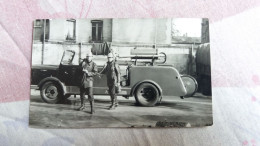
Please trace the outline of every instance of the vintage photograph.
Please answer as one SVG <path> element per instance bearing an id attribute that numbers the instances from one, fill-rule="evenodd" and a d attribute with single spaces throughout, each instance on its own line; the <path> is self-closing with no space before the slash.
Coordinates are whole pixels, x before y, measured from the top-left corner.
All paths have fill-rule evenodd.
<path id="1" fill-rule="evenodd" d="M 29 114 L 29 126 L 36 128 L 79 128 L 102 127 L 130 127 L 134 128 L 151 127 L 188 127 L 209 126 L 213 125 L 212 98 L 210 52 L 209 22 L 208 18 L 163 18 L 153 19 L 149 18 L 131 19 L 102 19 L 98 19 L 38 19 L 33 22 L 33 33 L 31 79 L 31 92 Z"/>

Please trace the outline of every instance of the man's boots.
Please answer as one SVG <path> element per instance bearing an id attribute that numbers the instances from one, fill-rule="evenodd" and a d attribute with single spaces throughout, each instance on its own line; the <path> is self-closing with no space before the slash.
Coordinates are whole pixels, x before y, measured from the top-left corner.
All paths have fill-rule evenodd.
<path id="1" fill-rule="evenodd" d="M 109 106 L 109 110 L 114 110 L 115 108 L 115 97 L 114 96 L 110 99 L 112 99 L 111 102 L 112 102 L 110 108 Z"/>
<path id="2" fill-rule="evenodd" d="M 94 100 L 92 101 L 90 101 L 91 110 L 91 114 L 94 114 L 95 113 L 94 106 Z"/>
<path id="3" fill-rule="evenodd" d="M 81 105 L 79 109 L 77 110 L 81 111 L 85 109 L 85 98 L 83 98 L 85 97 L 81 98 Z"/>
<path id="4" fill-rule="evenodd" d="M 119 105 L 119 103 L 117 99 L 117 96 L 115 96 L 115 107 L 118 107 Z"/>

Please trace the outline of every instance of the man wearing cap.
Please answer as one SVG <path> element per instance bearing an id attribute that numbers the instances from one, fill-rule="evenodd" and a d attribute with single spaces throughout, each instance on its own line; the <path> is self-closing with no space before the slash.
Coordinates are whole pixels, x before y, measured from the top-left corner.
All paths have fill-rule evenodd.
<path id="1" fill-rule="evenodd" d="M 83 76 L 80 89 L 80 93 L 81 105 L 79 109 L 77 110 L 83 110 L 85 107 L 85 97 L 86 93 L 88 95 L 88 99 L 90 103 L 91 109 L 91 113 L 92 115 L 95 111 L 94 110 L 94 104 L 93 87 L 93 76 L 95 76 L 97 74 L 98 70 L 96 63 L 95 64 L 92 60 L 93 56 L 91 52 L 90 52 L 86 54 L 86 59 L 83 60 L 80 64 L 81 68 L 82 66 Z"/>
<path id="2" fill-rule="evenodd" d="M 118 93 L 120 89 L 120 71 L 119 66 L 114 60 L 113 54 L 111 53 L 109 53 L 107 57 L 108 59 L 107 63 L 106 64 L 100 73 L 102 74 L 106 73 L 107 79 L 107 84 L 109 89 L 109 93 L 111 98 L 111 107 L 110 105 L 109 110 L 111 110 L 116 109 L 114 108 L 118 106 L 117 96 L 116 93 Z"/>

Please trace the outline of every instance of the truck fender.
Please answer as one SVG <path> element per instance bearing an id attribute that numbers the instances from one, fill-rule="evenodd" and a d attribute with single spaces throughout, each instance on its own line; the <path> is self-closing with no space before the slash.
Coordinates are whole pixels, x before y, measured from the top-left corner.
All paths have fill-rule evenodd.
<path id="1" fill-rule="evenodd" d="M 48 77 L 43 79 L 39 82 L 38 86 L 40 90 L 41 88 L 45 82 L 50 81 L 57 83 L 59 85 L 60 85 L 61 88 L 63 92 L 63 96 L 64 94 L 65 96 L 66 90 L 64 83 L 61 82 L 58 78 L 54 77 Z"/>
<path id="2" fill-rule="evenodd" d="M 130 93 L 131 96 L 133 96 L 135 91 L 137 87 L 143 83 L 150 83 L 154 85 L 158 90 L 159 92 L 159 94 L 162 98 L 162 90 L 160 86 L 155 82 L 151 80 L 145 80 L 141 81 L 135 84 L 132 89 Z"/>

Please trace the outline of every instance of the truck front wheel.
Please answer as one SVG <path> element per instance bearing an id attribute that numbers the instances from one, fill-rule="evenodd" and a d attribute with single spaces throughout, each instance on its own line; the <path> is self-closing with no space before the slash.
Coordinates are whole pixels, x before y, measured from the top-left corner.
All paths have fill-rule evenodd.
<path id="1" fill-rule="evenodd" d="M 62 98 L 62 94 L 60 86 L 53 82 L 49 81 L 49 82 L 44 83 L 40 91 L 42 100 L 47 103 L 54 104 L 58 103 Z"/>
<path id="2" fill-rule="evenodd" d="M 144 106 L 153 106 L 158 102 L 159 96 L 159 92 L 157 88 L 153 84 L 149 83 L 141 83 L 143 84 L 139 85 L 135 91 L 135 98 L 138 104 Z"/>

